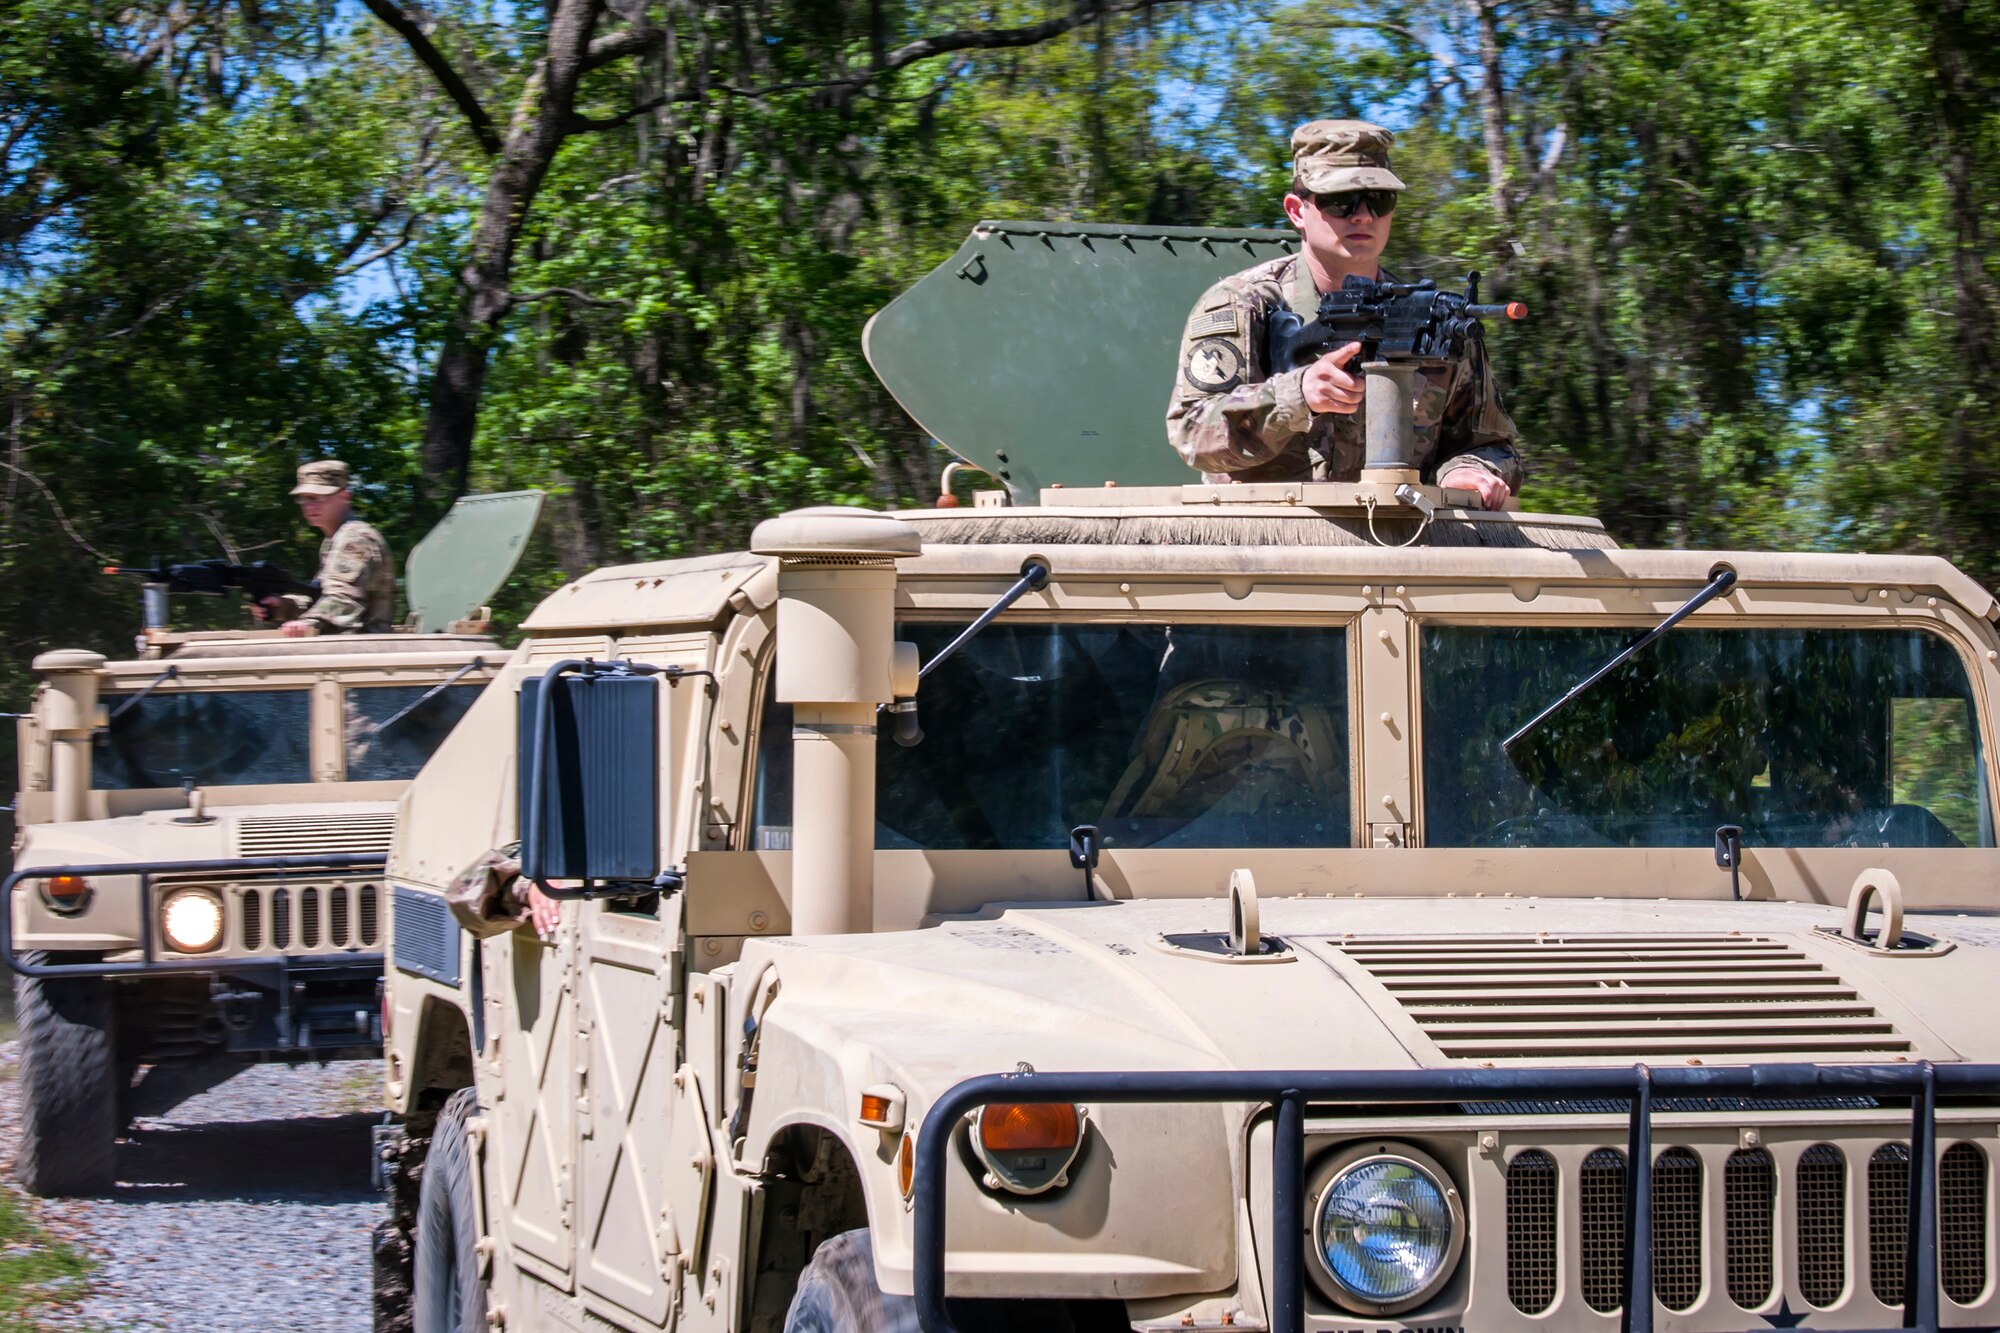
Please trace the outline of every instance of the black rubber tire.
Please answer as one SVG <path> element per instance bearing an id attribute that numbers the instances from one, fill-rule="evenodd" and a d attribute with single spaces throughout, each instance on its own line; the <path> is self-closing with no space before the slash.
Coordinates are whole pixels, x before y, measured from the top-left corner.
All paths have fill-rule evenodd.
<path id="1" fill-rule="evenodd" d="M 476 1167 L 465 1123 L 479 1112 L 474 1088 L 463 1088 L 452 1095 L 440 1111 L 422 1175 L 418 1206 L 411 1306 L 413 1333 L 487 1333 L 487 1282 L 479 1272 L 478 1235 L 474 1196 Z"/>
<path id="2" fill-rule="evenodd" d="M 16 1175 L 30 1192 L 45 1197 L 103 1194 L 114 1186 L 114 1141 L 121 1124 L 111 987 L 95 978 L 34 978 L 15 976 L 15 1008 L 21 1043 L 22 1130 L 16 1161 Z M 40 951 L 24 951 L 22 961 L 34 966 L 49 958 Z"/>
<path id="3" fill-rule="evenodd" d="M 871 1233 L 863 1229 L 836 1234 L 818 1246 L 800 1280 L 787 1314 L 783 1333 L 856 1333 L 857 1329 L 915 1327 L 916 1319 L 913 1297 L 883 1294 L 875 1282 Z M 1120 1301 L 1008 1300 L 953 1300 L 947 1301 L 947 1313 L 962 1333 L 1115 1333 L 1122 1333 L 1131 1326 Z"/>

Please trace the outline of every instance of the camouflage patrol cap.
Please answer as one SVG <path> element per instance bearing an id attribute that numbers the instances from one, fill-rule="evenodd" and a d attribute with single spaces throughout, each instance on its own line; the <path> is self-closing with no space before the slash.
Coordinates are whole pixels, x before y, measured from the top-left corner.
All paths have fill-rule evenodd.
<path id="1" fill-rule="evenodd" d="M 297 468 L 297 483 L 290 493 L 294 497 L 306 495 L 326 496 L 348 489 L 350 482 L 349 469 L 345 463 L 337 460 L 320 460 L 303 464 Z"/>
<path id="2" fill-rule="evenodd" d="M 1355 120 L 1318 120 L 1299 126 L 1292 135 L 1295 180 L 1307 191 L 1317 194 L 1359 190 L 1403 191 L 1407 186 L 1390 170 L 1388 152 L 1393 137 L 1390 131 L 1370 122 Z"/>

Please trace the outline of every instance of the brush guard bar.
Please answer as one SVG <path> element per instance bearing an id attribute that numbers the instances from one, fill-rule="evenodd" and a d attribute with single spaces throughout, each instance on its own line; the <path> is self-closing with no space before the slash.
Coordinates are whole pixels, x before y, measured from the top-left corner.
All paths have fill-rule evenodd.
<path id="1" fill-rule="evenodd" d="M 83 865 L 43 866 L 13 871 L 0 884 L 0 963 L 18 975 L 36 978 L 73 977 L 106 977 L 169 973 L 242 973 L 270 970 L 293 973 L 321 968 L 365 966 L 379 969 L 385 960 L 381 952 L 239 957 L 194 956 L 167 958 L 156 957 L 154 876 L 168 874 L 276 875 L 281 884 L 291 873 L 382 872 L 387 868 L 385 853 L 341 853 L 310 856 L 279 856 Z M 139 960 L 111 962 L 101 961 L 27 964 L 20 957 L 14 941 L 14 895 L 20 883 L 68 875 L 84 877 L 135 876 L 139 879 Z"/>
<path id="2" fill-rule="evenodd" d="M 925 1333 L 957 1333 L 945 1306 L 945 1181 L 953 1127 L 970 1109 L 990 1103 L 1245 1103 L 1273 1108 L 1270 1322 L 1271 1333 L 1303 1333 L 1305 1326 L 1305 1121 L 1309 1105 L 1429 1103 L 1531 1099 L 1616 1099 L 1629 1104 L 1622 1331 L 1650 1333 L 1655 1324 L 1652 1264 L 1638 1261 L 1652 1250 L 1652 1105 L 1656 1096 L 1727 1096 L 1757 1102 L 1813 1096 L 1883 1095 L 1910 1098 L 1912 1105 L 1903 1328 L 1941 1330 L 1937 1203 L 1936 1112 L 1938 1095 L 2000 1098 L 2000 1065 L 1937 1065 L 1927 1062 L 1890 1065 L 1767 1064 L 1705 1067 L 1434 1069 L 1403 1071 L 1239 1071 L 1027 1073 L 980 1076 L 952 1086 L 923 1117 L 935 1131 L 917 1137 L 914 1188 L 914 1287 L 918 1318 Z"/>

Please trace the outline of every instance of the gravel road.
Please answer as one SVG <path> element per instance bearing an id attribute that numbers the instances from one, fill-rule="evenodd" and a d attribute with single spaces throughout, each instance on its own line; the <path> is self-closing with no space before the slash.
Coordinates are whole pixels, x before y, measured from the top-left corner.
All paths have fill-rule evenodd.
<path id="1" fill-rule="evenodd" d="M 88 1251 L 95 1263 L 88 1295 L 76 1306 L 42 1317 L 47 1328 L 107 1330 L 213 1330 L 217 1333 L 365 1333 L 370 1323 L 369 1230 L 383 1214 L 382 1199 L 369 1188 L 370 1106 L 379 1102 L 379 1067 L 370 1061 L 324 1065 L 254 1067 L 164 1113 L 139 1119 L 117 1150 L 117 1187 L 109 1198 L 39 1201 L 34 1210 L 48 1231 Z M 0 1158 L 11 1164 L 18 1123 L 17 1042 L 0 1043 Z"/>

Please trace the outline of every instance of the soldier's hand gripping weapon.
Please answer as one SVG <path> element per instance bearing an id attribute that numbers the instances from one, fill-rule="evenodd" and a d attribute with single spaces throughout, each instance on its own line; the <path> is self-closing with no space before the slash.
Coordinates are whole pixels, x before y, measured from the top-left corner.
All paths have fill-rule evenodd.
<path id="1" fill-rule="evenodd" d="M 216 559 L 168 565 L 159 563 L 152 567 L 105 566 L 104 574 L 139 577 L 146 584 L 164 586 L 169 594 L 225 595 L 232 590 L 241 590 L 253 604 L 288 594 L 317 597 L 318 585 L 301 581 L 285 570 L 264 561 L 242 564 Z"/>
<path id="2" fill-rule="evenodd" d="M 1284 307 L 1272 312 L 1267 322 L 1267 364 L 1273 373 L 1300 367 L 1351 342 L 1360 342 L 1362 351 L 1349 370 L 1367 362 L 1445 363 L 1458 357 L 1469 343 L 1482 337 L 1482 319 L 1521 320 L 1528 314 L 1523 303 L 1479 304 L 1478 296 L 1479 273 L 1469 273 L 1464 294 L 1439 290 L 1431 278 L 1412 283 L 1385 282 L 1349 275 L 1341 287 L 1323 295 L 1316 317 L 1309 321 Z"/>

